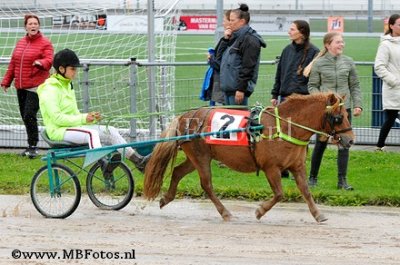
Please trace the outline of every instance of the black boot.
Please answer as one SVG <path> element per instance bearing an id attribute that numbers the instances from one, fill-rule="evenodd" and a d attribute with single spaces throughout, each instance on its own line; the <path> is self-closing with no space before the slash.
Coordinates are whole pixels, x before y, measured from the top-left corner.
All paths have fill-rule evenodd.
<path id="1" fill-rule="evenodd" d="M 114 153 L 109 160 L 107 158 L 103 158 L 98 161 L 99 165 L 100 164 L 103 175 L 103 177 L 107 180 L 112 178 L 113 171 L 120 165 L 121 161 L 121 155 L 118 153 Z"/>
<path id="2" fill-rule="evenodd" d="M 317 138 L 312 155 L 311 160 L 311 166 L 309 179 L 308 183 L 310 187 L 315 187 L 317 184 L 317 178 L 322 160 L 323 155 L 325 150 L 327 146 L 327 142 L 323 142 L 319 141 L 319 138 Z"/>
<path id="3" fill-rule="evenodd" d="M 287 170 L 285 170 L 281 172 L 281 178 L 289 178 L 289 171 Z"/>
<path id="4" fill-rule="evenodd" d="M 337 167 L 338 165 L 338 182 L 337 187 L 338 189 L 351 190 L 355 190 L 352 186 L 347 183 L 347 171 L 349 156 L 349 149 L 339 149 L 338 152 Z"/>
<path id="5" fill-rule="evenodd" d="M 351 185 L 347 184 L 347 180 L 346 177 L 339 177 L 338 183 L 337 186 L 338 189 L 342 189 L 350 191 L 354 190 L 354 189 Z"/>

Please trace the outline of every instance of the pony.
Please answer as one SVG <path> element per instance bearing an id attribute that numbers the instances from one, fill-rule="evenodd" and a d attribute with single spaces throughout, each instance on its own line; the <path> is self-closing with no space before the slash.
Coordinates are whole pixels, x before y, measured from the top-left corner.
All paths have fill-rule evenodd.
<path id="1" fill-rule="evenodd" d="M 296 184 L 308 206 L 312 215 L 318 223 L 326 221 L 326 217 L 319 211 L 309 190 L 306 175 L 306 162 L 307 144 L 312 135 L 316 133 L 327 137 L 331 137 L 333 142 L 349 149 L 354 141 L 354 135 L 343 104 L 343 99 L 335 93 L 318 93 L 310 95 L 291 95 L 281 104 L 275 108 L 270 107 L 262 110 L 258 117 L 259 124 L 263 125 L 259 139 L 249 146 L 238 146 L 214 144 L 207 144 L 204 137 L 199 137 L 158 143 L 155 147 L 145 169 L 144 188 L 144 197 L 149 200 L 153 200 L 159 195 L 167 167 L 170 163 L 172 174 L 168 191 L 160 198 L 159 207 L 163 208 L 175 198 L 179 181 L 190 172 L 197 170 L 202 188 L 213 203 L 224 221 L 229 221 L 232 216 L 215 194 L 213 190 L 211 169 L 210 164 L 213 159 L 221 162 L 231 169 L 241 172 L 253 172 L 263 170 L 273 192 L 273 197 L 266 201 L 261 202 L 255 213 L 258 220 L 283 198 L 281 179 L 281 172 L 286 169 L 293 174 Z M 161 134 L 161 138 L 189 135 L 206 129 L 211 112 L 209 108 L 199 108 L 185 113 L 173 120 L 168 129 Z M 181 148 L 187 159 L 179 165 L 174 166 L 177 153 Z"/>

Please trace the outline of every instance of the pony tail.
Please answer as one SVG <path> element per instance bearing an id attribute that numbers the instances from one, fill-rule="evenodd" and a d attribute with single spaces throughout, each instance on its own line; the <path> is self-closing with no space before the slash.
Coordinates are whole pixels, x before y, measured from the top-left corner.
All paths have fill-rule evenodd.
<path id="1" fill-rule="evenodd" d="M 178 150 L 177 141 L 166 141 L 156 145 L 152 153 L 151 157 L 146 166 L 145 170 L 144 185 L 143 189 L 144 197 L 150 200 L 154 199 L 159 195 L 163 183 L 163 179 L 167 168 L 170 163 L 172 168 L 176 158 Z M 177 136 L 177 132 L 178 128 L 179 120 L 177 117 L 171 124 L 167 130 L 163 132 L 162 137 L 172 137 Z"/>
<path id="2" fill-rule="evenodd" d="M 303 74 L 305 77 L 309 77 L 313 64 L 317 59 L 321 57 L 327 53 L 327 49 L 325 48 L 324 50 L 320 51 L 316 57 L 304 68 Z"/>

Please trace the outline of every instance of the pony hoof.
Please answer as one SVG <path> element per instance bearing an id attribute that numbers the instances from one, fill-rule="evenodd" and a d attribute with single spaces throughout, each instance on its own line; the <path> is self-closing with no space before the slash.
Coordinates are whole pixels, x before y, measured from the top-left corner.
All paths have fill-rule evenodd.
<path id="1" fill-rule="evenodd" d="M 224 221 L 227 222 L 231 221 L 232 217 L 232 215 L 228 214 L 230 215 L 226 215 L 222 216 Z"/>
<path id="2" fill-rule="evenodd" d="M 260 221 L 261 217 L 265 214 L 261 213 L 260 209 L 257 209 L 255 212 L 255 214 L 258 221 L 259 219 Z"/>
<path id="3" fill-rule="evenodd" d="M 226 210 L 225 209 L 221 215 L 224 221 L 231 221 L 232 216 L 230 212 Z"/>
<path id="4" fill-rule="evenodd" d="M 159 206 L 161 210 L 167 203 L 166 203 L 164 198 L 161 198 L 159 202 Z"/>
<path id="5" fill-rule="evenodd" d="M 328 220 L 328 218 L 327 218 L 322 214 L 321 214 L 315 218 L 318 223 L 322 223 Z"/>

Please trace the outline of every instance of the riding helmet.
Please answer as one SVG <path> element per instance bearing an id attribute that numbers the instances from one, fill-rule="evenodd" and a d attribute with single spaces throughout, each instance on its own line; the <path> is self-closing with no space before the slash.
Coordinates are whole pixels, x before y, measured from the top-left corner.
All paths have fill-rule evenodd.
<path id="1" fill-rule="evenodd" d="M 75 67 L 81 67 L 79 59 L 75 52 L 69 49 L 63 49 L 55 54 L 53 62 L 53 66 L 58 72 L 59 67 L 61 66 L 65 67 L 64 68 L 68 66 Z"/>

